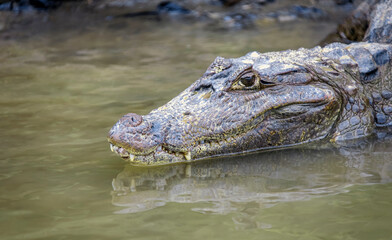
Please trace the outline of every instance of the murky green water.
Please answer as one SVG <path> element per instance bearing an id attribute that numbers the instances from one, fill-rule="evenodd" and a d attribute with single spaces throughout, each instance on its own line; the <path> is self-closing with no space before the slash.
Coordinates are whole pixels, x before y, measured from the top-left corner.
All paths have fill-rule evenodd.
<path id="1" fill-rule="evenodd" d="M 165 103 L 202 75 L 215 56 L 238 57 L 252 50 L 265 51 L 314 46 L 333 29 L 333 23 L 301 22 L 264 26 L 255 31 L 212 31 L 189 25 L 157 23 L 152 21 L 120 20 L 104 21 L 59 13 L 32 23 L 28 22 L 0 39 L 0 152 L 0 239 L 391 239 L 392 205 L 392 141 L 377 142 L 352 151 L 325 150 L 321 151 L 297 150 L 275 152 L 200 162 L 195 164 L 153 168 L 139 168 L 127 166 L 121 159 L 110 152 L 106 139 L 107 130 L 126 112 L 144 114 Z"/>

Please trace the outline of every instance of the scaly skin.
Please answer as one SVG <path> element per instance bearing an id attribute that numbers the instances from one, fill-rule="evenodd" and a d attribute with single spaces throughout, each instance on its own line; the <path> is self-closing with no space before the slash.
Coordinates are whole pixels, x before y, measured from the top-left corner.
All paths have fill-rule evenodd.
<path id="1" fill-rule="evenodd" d="M 155 165 L 191 161 L 211 157 L 294 146 L 316 141 L 325 142 L 337 142 L 369 136 L 379 127 L 390 125 L 392 121 L 391 84 L 392 46 L 388 44 L 391 39 L 388 28 L 392 23 L 392 19 L 384 13 L 392 10 L 391 0 L 386 0 L 376 6 L 369 25 L 368 34 L 364 36 L 369 42 L 347 44 L 335 43 L 322 47 L 266 53 L 252 52 L 242 57 L 234 59 L 226 59 L 219 57 L 214 61 L 203 76 L 178 96 L 165 105 L 144 116 L 131 113 L 124 116 L 110 130 L 108 139 L 114 152 L 136 164 Z"/>

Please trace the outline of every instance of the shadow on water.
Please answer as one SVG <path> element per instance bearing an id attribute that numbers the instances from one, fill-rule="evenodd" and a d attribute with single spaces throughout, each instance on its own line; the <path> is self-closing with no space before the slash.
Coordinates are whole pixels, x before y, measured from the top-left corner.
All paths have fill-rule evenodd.
<path id="1" fill-rule="evenodd" d="M 301 201 L 348 192 L 350 186 L 367 184 L 388 183 L 392 181 L 392 169 L 391 152 L 387 150 L 391 145 L 392 141 L 382 142 L 376 141 L 372 143 L 363 143 L 355 147 L 336 148 L 316 150 L 310 149 L 293 149 L 196 162 L 194 163 L 150 168 L 146 167 L 126 166 L 123 171 L 119 173 L 113 181 L 112 203 L 123 208 L 116 213 L 132 213 L 150 210 L 164 205 L 168 203 L 190 203 L 209 202 L 207 206 L 199 208 L 192 208 L 192 211 L 203 213 L 226 214 L 239 211 L 250 203 L 256 206 L 252 212 L 271 207 L 281 202 Z"/>

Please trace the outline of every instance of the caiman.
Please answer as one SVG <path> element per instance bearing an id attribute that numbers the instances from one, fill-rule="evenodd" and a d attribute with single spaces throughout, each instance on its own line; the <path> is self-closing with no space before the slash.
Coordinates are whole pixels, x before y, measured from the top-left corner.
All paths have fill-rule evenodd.
<path id="1" fill-rule="evenodd" d="M 357 11 L 352 18 L 365 22 L 367 27 L 361 42 L 346 44 L 337 42 L 321 47 L 265 53 L 252 52 L 242 57 L 229 59 L 217 57 L 201 78 L 169 102 L 144 116 L 133 113 L 126 114 L 111 128 L 108 137 L 111 149 L 122 157 L 134 164 L 156 165 L 191 161 L 219 156 L 290 147 L 317 142 L 317 144 L 329 143 L 338 144 L 345 141 L 367 137 L 392 124 L 392 0 L 371 0 L 360 5 L 361 11 Z M 351 21 L 354 25 L 359 21 Z"/>

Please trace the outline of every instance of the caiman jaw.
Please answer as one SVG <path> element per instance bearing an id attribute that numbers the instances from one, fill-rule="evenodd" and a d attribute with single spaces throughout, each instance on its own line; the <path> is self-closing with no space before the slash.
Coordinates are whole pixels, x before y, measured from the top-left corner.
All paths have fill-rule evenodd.
<path id="1" fill-rule="evenodd" d="M 154 151 L 148 154 L 144 155 L 137 154 L 133 154 L 121 147 L 118 147 L 110 143 L 110 147 L 111 151 L 117 154 L 125 160 L 135 164 L 140 164 L 147 165 L 152 164 L 157 165 L 162 164 L 166 164 L 171 163 L 166 161 L 158 161 L 159 158 L 169 159 L 168 158 L 173 160 L 173 162 L 182 162 L 191 160 L 191 152 L 179 152 L 171 151 L 164 147 L 160 146 L 156 147 Z"/>
<path id="2" fill-rule="evenodd" d="M 236 145 L 237 141 L 235 137 L 227 137 L 229 138 L 219 140 L 213 139 L 209 139 L 199 140 L 193 143 L 192 146 L 178 148 L 164 144 L 156 146 L 151 149 L 147 150 L 143 153 L 136 153 L 132 149 L 128 149 L 115 145 L 119 143 L 112 143 L 110 139 L 108 139 L 110 146 L 111 151 L 115 153 L 125 160 L 133 164 L 138 165 L 159 165 L 175 163 L 181 162 L 185 162 L 206 158 L 207 156 L 203 156 L 203 154 L 206 150 L 213 151 L 224 146 L 228 147 L 231 145 Z M 214 156 L 227 155 L 227 154 L 218 154 Z"/>

